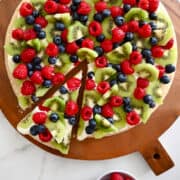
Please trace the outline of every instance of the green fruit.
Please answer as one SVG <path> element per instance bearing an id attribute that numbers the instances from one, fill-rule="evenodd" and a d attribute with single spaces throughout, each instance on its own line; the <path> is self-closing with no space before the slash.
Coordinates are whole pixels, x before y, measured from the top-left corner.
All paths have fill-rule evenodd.
<path id="1" fill-rule="evenodd" d="M 82 118 L 80 118 L 78 126 L 78 130 L 77 135 L 78 140 L 80 140 L 81 135 L 82 135 L 85 128 L 85 123 Z"/>
<path id="2" fill-rule="evenodd" d="M 19 96 L 18 99 L 19 106 L 24 110 L 24 109 L 28 108 L 29 104 L 30 106 L 30 102 L 29 98 L 28 98 L 24 96 Z"/>
<path id="3" fill-rule="evenodd" d="M 107 0 L 106 3 L 107 1 L 108 5 L 113 6 L 111 5 L 120 6 L 122 5 L 122 0 Z"/>
<path id="4" fill-rule="evenodd" d="M 106 58 L 107 57 L 109 62 L 114 64 L 118 64 L 124 60 L 124 59 L 129 58 L 130 53 L 131 55 L 132 50 L 132 46 L 130 42 L 128 42 L 110 52 L 106 54 Z"/>
<path id="5" fill-rule="evenodd" d="M 20 17 L 16 19 L 15 20 L 13 24 L 13 27 L 16 28 L 22 28 L 26 25 L 25 18 L 21 17 Z"/>
<path id="6" fill-rule="evenodd" d="M 45 0 L 31 0 L 31 3 L 34 5 L 43 4 L 47 1 Z"/>
<path id="7" fill-rule="evenodd" d="M 97 103 L 97 102 L 100 98 L 101 96 L 98 92 L 94 90 L 89 90 L 91 91 L 87 90 L 89 91 L 84 91 L 84 93 L 83 104 L 90 105 L 88 104 L 95 103 L 93 104 Z"/>
<path id="8" fill-rule="evenodd" d="M 72 42 L 77 40 L 87 35 L 88 30 L 86 29 L 88 28 L 79 22 L 77 20 L 76 22 L 68 27 L 68 34 L 67 36 L 68 42 Z"/>
<path id="9" fill-rule="evenodd" d="M 7 54 L 12 56 L 18 54 L 20 54 L 23 49 L 23 47 L 19 44 L 21 43 L 10 42 L 10 43 L 5 45 L 4 47 L 6 52 L 7 52 Z"/>
<path id="10" fill-rule="evenodd" d="M 117 107 L 119 108 L 113 108 L 114 112 L 115 112 L 115 116 L 117 116 L 117 120 L 114 121 L 114 126 L 119 129 L 121 129 L 125 127 L 126 125 L 126 114 L 123 108 L 121 107 Z"/>
<path id="11" fill-rule="evenodd" d="M 59 151 L 63 154 L 68 154 L 69 150 L 69 145 L 64 145 L 63 143 L 59 144 L 55 141 L 51 141 L 50 143 L 53 148 L 58 150 Z"/>
<path id="12" fill-rule="evenodd" d="M 74 101 L 77 101 L 79 94 L 79 90 L 74 90 L 76 91 L 72 91 L 70 94 L 70 99 Z"/>
<path id="13" fill-rule="evenodd" d="M 148 20 L 149 16 L 148 17 L 148 12 L 140 8 L 130 8 L 132 9 L 125 14 L 125 21 L 128 22 L 134 19 L 135 20 Z"/>
<path id="14" fill-rule="evenodd" d="M 35 93 L 36 98 L 37 97 L 41 97 L 45 95 L 48 91 L 48 88 L 42 87 L 38 87 L 38 88 Z"/>
<path id="15" fill-rule="evenodd" d="M 49 43 L 53 41 L 54 31 L 54 24 L 49 22 L 45 29 L 46 34 L 46 38 Z"/>
<path id="16" fill-rule="evenodd" d="M 135 65 L 135 70 L 138 74 L 139 76 L 143 78 L 147 78 L 151 81 L 155 81 L 158 80 L 159 72 L 156 67 L 150 64 L 149 64 L 143 63 L 145 64 L 140 64 L 136 66 Z"/>
<path id="17" fill-rule="evenodd" d="M 69 26 L 70 25 L 72 20 L 72 15 L 71 17 L 70 13 L 64 13 L 60 14 L 55 14 L 54 16 L 55 20 L 61 21 L 67 26 Z"/>
<path id="18" fill-rule="evenodd" d="M 97 52 L 88 48 L 80 48 L 77 52 L 78 57 L 82 60 L 86 60 L 90 62 L 92 62 L 97 56 L 98 58 L 98 56 Z"/>
<path id="19" fill-rule="evenodd" d="M 109 18 L 105 18 L 105 20 L 103 20 L 102 24 L 103 34 L 104 34 L 106 38 L 111 39 L 112 37 L 112 30 L 115 26 L 114 21 L 112 17 L 107 17 Z"/>
<path id="20" fill-rule="evenodd" d="M 28 116 L 19 122 L 17 126 L 17 128 L 21 133 L 21 129 L 28 129 L 32 126 L 33 122 L 31 115 L 28 115 Z"/>
<path id="21" fill-rule="evenodd" d="M 41 41 L 38 39 L 34 39 L 27 41 L 27 44 L 32 47 L 35 48 L 38 53 L 41 49 L 42 45 L 41 46 Z"/>

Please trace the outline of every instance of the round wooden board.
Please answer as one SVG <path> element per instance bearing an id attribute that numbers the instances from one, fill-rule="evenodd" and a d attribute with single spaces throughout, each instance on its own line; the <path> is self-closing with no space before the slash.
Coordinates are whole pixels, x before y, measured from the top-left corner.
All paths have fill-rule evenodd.
<path id="1" fill-rule="evenodd" d="M 158 140 L 159 136 L 169 128 L 175 120 L 180 113 L 180 104 L 178 100 L 180 99 L 180 93 L 177 92 L 180 88 L 180 63 L 178 63 L 177 71 L 176 73 L 175 80 L 167 97 L 163 105 L 152 115 L 150 119 L 146 125 L 141 125 L 121 134 L 105 138 L 99 140 L 89 139 L 82 142 L 77 141 L 75 138 L 72 139 L 70 151 L 68 155 L 63 157 L 86 160 L 99 160 L 112 158 L 120 156 L 131 153 L 137 151 L 141 152 L 144 157 L 156 174 L 159 174 L 163 172 L 173 166 L 173 162 L 168 155 L 161 145 Z M 17 105 L 17 101 L 15 96 L 11 88 L 7 75 L 4 62 L 4 52 L 3 48 L 6 31 L 8 25 L 11 17 L 20 0 L 2 0 L 0 3 L 0 16 L 2 17 L 0 21 L 0 55 L 1 59 L 0 64 L 0 88 L 1 92 L 0 96 L 0 107 L 3 112 L 11 124 L 16 128 L 17 123 L 21 120 L 24 115 L 20 110 Z M 174 22 L 175 27 L 177 36 L 178 43 L 180 46 L 180 29 L 179 31 L 180 24 L 178 11 L 174 11 L 179 7 L 173 4 L 173 8 L 169 5 L 175 3 L 174 1 L 166 0 L 165 5 Z M 58 151 L 49 148 L 35 141 L 29 137 L 25 137 L 35 144 L 45 150 L 57 155 L 62 156 Z"/>

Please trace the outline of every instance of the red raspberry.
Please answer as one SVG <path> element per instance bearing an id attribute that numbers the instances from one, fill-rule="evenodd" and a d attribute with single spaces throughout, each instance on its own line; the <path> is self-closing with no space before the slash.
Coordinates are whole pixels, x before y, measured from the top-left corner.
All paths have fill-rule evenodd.
<path id="1" fill-rule="evenodd" d="M 134 92 L 134 97 L 137 99 L 143 99 L 146 93 L 144 89 L 137 87 Z"/>
<path id="2" fill-rule="evenodd" d="M 110 180 L 127 180 L 125 179 L 124 178 L 120 173 L 112 173 L 111 176 Z"/>
<path id="3" fill-rule="evenodd" d="M 93 111 L 91 107 L 85 106 L 84 106 L 81 111 L 81 116 L 84 121 L 86 121 L 90 120 L 93 114 Z"/>
<path id="4" fill-rule="evenodd" d="M 140 9 L 148 10 L 149 8 L 149 0 L 140 0 L 138 4 L 138 7 L 142 8 Z"/>
<path id="5" fill-rule="evenodd" d="M 108 82 L 104 81 L 103 81 L 99 83 L 97 87 L 97 91 L 102 94 L 106 93 L 110 88 L 110 84 Z"/>
<path id="6" fill-rule="evenodd" d="M 136 4 L 136 0 L 123 0 L 124 5 L 125 4 L 128 4 L 132 6 L 135 6 Z"/>
<path id="7" fill-rule="evenodd" d="M 57 12 L 58 8 L 58 4 L 54 1 L 47 0 L 44 5 L 44 10 L 49 14 L 55 14 Z"/>
<path id="8" fill-rule="evenodd" d="M 126 32 L 130 32 L 129 31 L 128 23 L 124 23 L 123 25 L 119 27 L 122 31 Z"/>
<path id="9" fill-rule="evenodd" d="M 154 12 L 158 9 L 159 5 L 159 0 L 149 0 L 149 12 Z"/>
<path id="10" fill-rule="evenodd" d="M 130 62 L 127 60 L 123 61 L 121 64 L 122 72 L 125 74 L 133 74 L 134 72 L 134 70 L 131 66 Z"/>
<path id="11" fill-rule="evenodd" d="M 73 43 L 68 43 L 66 47 L 66 52 L 69 54 L 76 54 L 76 53 L 79 48 L 79 46 L 75 43 L 77 42 L 71 42 Z"/>
<path id="12" fill-rule="evenodd" d="M 117 6 L 111 6 L 110 9 L 112 17 L 114 18 L 118 16 L 123 16 L 124 12 L 122 8 Z"/>
<path id="13" fill-rule="evenodd" d="M 162 47 L 167 50 L 168 50 L 172 48 L 174 44 L 174 39 L 173 38 L 169 40 L 165 46 Z"/>
<path id="14" fill-rule="evenodd" d="M 20 80 L 25 79 L 26 79 L 28 74 L 28 70 L 26 66 L 27 65 L 21 64 L 20 64 L 14 69 L 13 73 L 13 77 L 17 79 L 22 79 Z"/>
<path id="15" fill-rule="evenodd" d="M 42 76 L 46 79 L 51 80 L 53 78 L 54 74 L 54 67 L 50 66 L 51 65 L 47 65 L 43 67 L 41 71 Z"/>
<path id="16" fill-rule="evenodd" d="M 112 32 L 112 42 L 115 43 L 119 43 L 123 41 L 125 37 L 125 35 L 124 31 L 117 27 L 113 29 Z"/>
<path id="17" fill-rule="evenodd" d="M 39 110 L 48 112 L 49 110 L 50 112 L 50 108 L 48 107 L 46 107 L 41 104 L 38 106 Z"/>
<path id="18" fill-rule="evenodd" d="M 70 10 L 68 6 L 63 5 L 59 4 L 58 9 L 58 13 L 65 13 L 70 12 Z"/>
<path id="19" fill-rule="evenodd" d="M 159 58 L 163 57 L 164 53 L 164 49 L 162 47 L 158 46 L 154 46 L 151 48 L 152 56 L 154 56 L 152 57 Z"/>
<path id="20" fill-rule="evenodd" d="M 35 31 L 33 30 L 35 29 L 26 29 L 24 32 L 24 37 L 23 37 L 25 41 L 31 40 L 36 38 L 37 36 Z"/>
<path id="21" fill-rule="evenodd" d="M 102 28 L 100 23 L 96 21 L 92 21 L 89 25 L 89 33 L 93 36 L 98 36 L 102 34 Z"/>
<path id="22" fill-rule="evenodd" d="M 45 28 L 47 26 L 48 22 L 43 16 L 40 16 L 35 19 L 35 23 L 38 24 L 43 28 Z"/>
<path id="23" fill-rule="evenodd" d="M 84 15 L 88 15 L 91 11 L 91 6 L 86 2 L 82 1 L 78 7 L 78 11 L 77 9 L 78 14 Z"/>
<path id="24" fill-rule="evenodd" d="M 36 56 L 36 52 L 35 49 L 31 48 L 27 48 L 25 49 L 21 52 L 21 56 L 20 56 L 22 61 L 26 63 L 28 63 L 32 61 L 35 57 Z"/>
<path id="25" fill-rule="evenodd" d="M 63 32 L 62 30 L 61 37 L 64 42 L 68 42 L 67 41 L 68 30 L 66 28 Z"/>
<path id="26" fill-rule="evenodd" d="M 20 8 L 20 15 L 24 17 L 25 17 L 32 14 L 33 10 L 33 6 L 29 3 L 26 2 L 22 3 L 22 4 Z"/>
<path id="27" fill-rule="evenodd" d="M 129 125 L 135 125 L 139 123 L 140 121 L 140 116 L 134 111 L 131 112 L 126 115 L 126 120 Z"/>
<path id="28" fill-rule="evenodd" d="M 102 57 L 97 57 L 95 61 L 96 66 L 100 68 L 102 68 L 106 67 L 108 63 L 106 57 L 104 56 L 100 56 Z"/>
<path id="29" fill-rule="evenodd" d="M 22 29 L 18 28 L 19 29 L 14 29 L 12 32 L 12 37 L 17 40 L 21 40 L 19 41 L 23 40 L 24 36 L 24 31 Z"/>
<path id="30" fill-rule="evenodd" d="M 101 44 L 102 49 L 106 52 L 110 52 L 113 48 L 113 45 L 112 41 L 107 39 L 108 40 L 104 40 Z"/>
<path id="31" fill-rule="evenodd" d="M 82 41 L 82 45 L 81 46 L 86 48 L 93 49 L 94 47 L 94 41 L 89 38 L 87 38 Z"/>
<path id="32" fill-rule="evenodd" d="M 27 80 L 23 82 L 21 89 L 21 93 L 26 96 L 34 94 L 34 93 L 36 89 L 32 81 Z"/>
<path id="33" fill-rule="evenodd" d="M 137 80 L 137 87 L 142 88 L 147 88 L 149 85 L 149 80 L 148 79 L 139 77 Z"/>
<path id="34" fill-rule="evenodd" d="M 60 0 L 60 3 L 63 4 L 68 4 L 72 1 L 70 0 Z"/>
<path id="35" fill-rule="evenodd" d="M 107 118 L 113 117 L 114 114 L 112 106 L 109 104 L 105 104 L 102 108 L 102 115 Z"/>
<path id="36" fill-rule="evenodd" d="M 146 38 L 150 37 L 152 33 L 152 29 L 150 25 L 148 24 L 146 24 L 141 27 L 139 27 L 139 31 L 138 32 L 140 37 L 145 38 Z"/>
<path id="37" fill-rule="evenodd" d="M 47 55 L 53 57 L 58 55 L 59 51 L 59 50 L 56 44 L 54 43 L 49 43 L 49 44 L 46 49 L 47 50 L 45 50 Z"/>
<path id="38" fill-rule="evenodd" d="M 32 74 L 31 78 L 31 81 L 36 84 L 42 84 L 44 80 L 42 76 L 40 71 L 36 71 Z"/>
<path id="39" fill-rule="evenodd" d="M 72 91 L 76 90 L 81 86 L 81 82 L 78 78 L 74 77 L 70 79 L 67 81 L 67 86 L 70 91 Z"/>
<path id="40" fill-rule="evenodd" d="M 52 79 L 52 83 L 55 85 L 59 85 L 60 83 L 64 82 L 65 78 L 64 74 L 60 73 L 56 73 L 53 77 Z"/>
<path id="41" fill-rule="evenodd" d="M 85 85 L 86 90 L 93 90 L 96 86 L 95 82 L 93 82 L 95 81 L 91 79 L 87 79 L 86 82 L 86 87 Z"/>
<path id="42" fill-rule="evenodd" d="M 97 12 L 101 12 L 106 9 L 107 9 L 107 3 L 102 1 L 100 1 L 95 4 L 95 8 Z"/>
<path id="43" fill-rule="evenodd" d="M 79 110 L 78 106 L 75 102 L 70 100 L 70 101 L 67 102 L 65 109 L 65 113 L 70 116 L 73 116 L 77 114 Z"/>
<path id="44" fill-rule="evenodd" d="M 129 60 L 131 64 L 136 65 L 140 63 L 141 63 L 143 58 L 141 53 L 137 51 L 133 51 L 130 56 L 130 60 Z"/>
<path id="45" fill-rule="evenodd" d="M 165 73 L 165 68 L 163 66 L 159 65 L 156 66 L 156 67 L 159 71 L 159 80 Z"/>
<path id="46" fill-rule="evenodd" d="M 42 133 L 39 133 L 39 139 L 43 142 L 49 142 L 52 138 L 52 136 L 48 129 L 46 129 L 46 131 Z"/>
<path id="47" fill-rule="evenodd" d="M 35 115 L 34 113 L 32 118 L 34 122 L 34 123 L 39 124 L 44 124 L 45 123 L 47 118 L 47 114 L 44 112 L 36 112 Z"/>
<path id="48" fill-rule="evenodd" d="M 134 32 L 134 33 L 138 32 L 139 28 L 139 24 L 138 21 L 134 20 L 130 21 L 128 24 L 128 28 L 130 32 Z"/>
<path id="49" fill-rule="evenodd" d="M 118 107 L 122 105 L 123 104 L 123 100 L 122 97 L 119 96 L 115 96 L 115 95 L 111 97 L 110 100 L 110 105 L 114 107 Z"/>

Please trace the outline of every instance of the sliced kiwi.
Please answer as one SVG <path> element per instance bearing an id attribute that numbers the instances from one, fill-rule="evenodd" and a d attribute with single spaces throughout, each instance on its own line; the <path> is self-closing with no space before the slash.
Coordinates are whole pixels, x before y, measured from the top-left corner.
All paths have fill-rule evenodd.
<path id="1" fill-rule="evenodd" d="M 108 91 L 104 94 L 103 95 L 97 102 L 98 105 L 101 106 L 105 105 L 108 101 L 108 98 L 111 96 L 112 92 L 110 91 Z"/>
<path id="2" fill-rule="evenodd" d="M 61 21 L 67 26 L 69 26 L 70 25 L 72 20 L 72 15 L 71 17 L 70 13 L 63 13 L 59 14 L 55 14 L 54 17 L 56 20 Z"/>
<path id="3" fill-rule="evenodd" d="M 104 0 L 109 4 L 107 5 L 113 6 L 111 5 L 120 6 L 122 5 L 122 0 Z"/>
<path id="4" fill-rule="evenodd" d="M 59 151 L 63 154 L 68 154 L 69 150 L 69 146 L 68 145 L 64 145 L 63 143 L 58 144 L 56 141 L 51 141 L 50 143 L 53 148 L 58 150 Z"/>
<path id="5" fill-rule="evenodd" d="M 85 123 L 83 119 L 81 118 L 80 118 L 78 126 L 78 130 L 77 135 L 78 140 L 80 140 L 81 135 L 82 135 L 85 128 Z"/>
<path id="6" fill-rule="evenodd" d="M 148 12 L 140 8 L 130 8 L 132 9 L 125 14 L 125 21 L 128 22 L 134 19 L 135 20 L 148 20 L 149 16 L 148 17 Z"/>
<path id="7" fill-rule="evenodd" d="M 102 23 L 103 33 L 104 34 L 106 38 L 111 39 L 112 35 L 112 31 L 113 27 L 115 27 L 114 21 L 112 17 L 107 17 L 109 18 L 105 18 Z"/>
<path id="8" fill-rule="evenodd" d="M 100 98 L 101 96 L 97 91 L 93 90 L 87 91 L 85 89 L 84 93 L 83 104 L 90 105 L 92 102 L 93 104 L 97 103 L 97 102 Z"/>
<path id="9" fill-rule="evenodd" d="M 124 60 L 124 59 L 128 58 L 132 51 L 132 47 L 131 43 L 128 42 L 126 43 L 110 52 L 106 54 L 107 59 L 108 57 L 109 62 L 116 64 L 118 64 Z"/>
<path id="10" fill-rule="evenodd" d="M 47 1 L 45 0 L 31 0 L 31 3 L 34 5 L 43 4 Z"/>
<path id="11" fill-rule="evenodd" d="M 70 99 L 74 101 L 77 101 L 79 93 L 79 90 L 74 90 L 76 91 L 72 91 L 70 94 Z"/>
<path id="12" fill-rule="evenodd" d="M 54 31 L 54 24 L 49 22 L 45 29 L 46 34 L 46 38 L 48 42 L 52 42 L 53 41 Z"/>
<path id="13" fill-rule="evenodd" d="M 35 39 L 34 39 L 27 41 L 27 44 L 32 47 L 36 49 L 37 53 L 38 52 L 41 50 L 42 44 L 41 46 L 41 41 L 37 38 Z"/>
<path id="14" fill-rule="evenodd" d="M 26 25 L 25 18 L 21 17 L 19 17 L 14 21 L 13 26 L 15 28 L 22 28 Z"/>
<path id="15" fill-rule="evenodd" d="M 97 56 L 98 58 L 98 56 L 97 52 L 88 48 L 80 48 L 77 52 L 78 57 L 82 60 L 86 60 L 90 62 L 92 62 Z"/>
<path id="16" fill-rule="evenodd" d="M 48 91 L 48 88 L 44 87 L 38 87 L 35 94 L 36 97 L 41 97 L 45 95 Z"/>
<path id="17" fill-rule="evenodd" d="M 20 54 L 24 47 L 21 46 L 20 43 L 15 42 L 11 42 L 9 43 L 4 46 L 5 50 L 8 54 L 9 55 L 14 56 L 12 55 Z"/>
<path id="18" fill-rule="evenodd" d="M 28 129 L 32 126 L 33 122 L 31 115 L 29 115 L 26 117 L 18 123 L 17 128 L 22 134 L 23 132 L 21 131 Z"/>
<path id="19" fill-rule="evenodd" d="M 135 69 L 139 76 L 143 78 L 147 78 L 151 81 L 155 81 L 158 80 L 159 72 L 156 67 L 150 64 L 145 63 L 141 63 L 143 64 L 140 64 L 136 66 L 135 65 Z"/>
<path id="20" fill-rule="evenodd" d="M 23 109 L 29 108 L 27 107 L 31 104 L 29 98 L 24 96 L 19 96 L 18 99 L 19 106 Z"/>
<path id="21" fill-rule="evenodd" d="M 117 116 L 117 120 L 114 121 L 114 126 L 119 129 L 121 129 L 125 127 L 126 125 L 126 114 L 123 108 L 122 107 L 118 107 L 113 109 L 115 113 L 115 116 Z"/>

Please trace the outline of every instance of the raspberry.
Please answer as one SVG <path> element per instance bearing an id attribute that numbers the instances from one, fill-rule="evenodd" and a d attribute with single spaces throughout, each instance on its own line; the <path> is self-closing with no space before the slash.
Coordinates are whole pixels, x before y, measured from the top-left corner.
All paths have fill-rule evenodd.
<path id="1" fill-rule="evenodd" d="M 63 5 L 59 4 L 58 9 L 58 13 L 65 13 L 70 12 L 70 10 L 68 6 Z"/>
<path id="2" fill-rule="evenodd" d="M 24 32 L 24 37 L 23 37 L 25 41 L 32 40 L 30 39 L 35 39 L 37 36 L 35 31 L 33 30 L 35 29 L 26 29 Z"/>
<path id="3" fill-rule="evenodd" d="M 61 37 L 64 42 L 68 42 L 67 41 L 68 30 L 66 28 L 63 32 L 62 30 Z"/>
<path id="4" fill-rule="evenodd" d="M 163 77 L 165 73 L 165 68 L 163 66 L 159 65 L 156 66 L 156 67 L 159 71 L 159 79 Z"/>
<path id="5" fill-rule="evenodd" d="M 100 1 L 95 4 L 95 8 L 97 12 L 101 12 L 106 9 L 107 9 L 107 3 L 102 1 Z"/>
<path id="6" fill-rule="evenodd" d="M 161 58 L 164 54 L 164 49 L 162 47 L 158 46 L 154 46 L 151 48 L 152 56 L 156 58 Z"/>
<path id="7" fill-rule="evenodd" d="M 124 13 L 122 8 L 117 6 L 111 6 L 110 9 L 112 17 L 114 18 L 118 16 L 123 16 Z"/>
<path id="8" fill-rule="evenodd" d="M 139 77 L 137 80 L 137 87 L 142 88 L 147 88 L 149 85 L 149 80 L 148 79 Z"/>
<path id="9" fill-rule="evenodd" d="M 35 115 L 34 113 L 32 118 L 34 122 L 34 123 L 39 124 L 44 124 L 47 118 L 47 114 L 44 112 L 36 112 Z"/>
<path id="10" fill-rule="evenodd" d="M 82 1 L 78 7 L 78 11 L 77 9 L 78 14 L 84 15 L 88 15 L 91 11 L 91 6 L 86 2 Z"/>
<path id="11" fill-rule="evenodd" d="M 42 84 L 44 80 L 42 76 L 40 71 L 36 71 L 32 74 L 31 78 L 31 81 L 36 84 Z"/>
<path id="12" fill-rule="evenodd" d="M 131 112 L 126 115 L 126 120 L 129 125 L 135 125 L 139 123 L 140 121 L 140 116 L 134 111 Z"/>
<path id="13" fill-rule="evenodd" d="M 87 121 L 91 119 L 93 112 L 92 108 L 91 108 L 87 106 L 86 106 L 82 108 L 81 112 L 81 116 L 84 121 Z"/>
<path id="14" fill-rule="evenodd" d="M 100 56 L 102 57 L 97 57 L 95 61 L 96 66 L 100 68 L 102 68 L 106 67 L 108 63 L 106 57 L 104 56 Z"/>
<path id="15" fill-rule="evenodd" d="M 107 39 L 108 40 L 104 40 L 101 44 L 102 49 L 106 52 L 110 52 L 113 48 L 113 45 L 112 41 Z"/>
<path id="16" fill-rule="evenodd" d="M 53 76 L 52 81 L 52 82 L 54 85 L 58 85 L 63 82 L 64 82 L 65 78 L 65 76 L 61 73 L 57 73 Z"/>
<path id="17" fill-rule="evenodd" d="M 65 113 L 70 116 L 73 116 L 77 114 L 79 109 L 77 104 L 73 101 L 71 101 L 71 100 L 67 102 L 65 109 Z"/>
<path id="18" fill-rule="evenodd" d="M 124 5 L 125 4 L 128 4 L 132 6 L 136 5 L 136 0 L 123 0 Z"/>
<path id="19" fill-rule="evenodd" d="M 99 83 L 97 87 L 97 91 L 102 94 L 106 93 L 110 88 L 110 84 L 108 82 L 104 81 L 103 81 Z"/>
<path id="20" fill-rule="evenodd" d="M 133 74 L 134 72 L 134 70 L 131 66 L 130 62 L 127 60 L 123 61 L 121 64 L 122 72 L 125 74 Z"/>
<path id="21" fill-rule="evenodd" d="M 102 34 L 102 28 L 100 23 L 96 21 L 92 21 L 89 25 L 89 33 L 93 36 L 98 36 Z"/>
<path id="22" fill-rule="evenodd" d="M 148 24 L 143 25 L 142 27 L 140 27 L 138 32 L 140 37 L 145 38 L 146 38 L 150 37 L 152 33 L 152 29 L 150 25 Z"/>
<path id="23" fill-rule="evenodd" d="M 123 32 L 120 28 L 117 27 L 113 29 L 112 32 L 112 42 L 115 43 L 120 43 L 124 40 L 125 36 L 124 30 Z"/>
<path id="24" fill-rule="evenodd" d="M 129 30 L 128 23 L 124 23 L 121 27 L 120 25 L 120 29 L 125 32 L 129 32 Z"/>
<path id="25" fill-rule="evenodd" d="M 44 10 L 49 14 L 55 14 L 57 12 L 58 8 L 58 4 L 54 1 L 47 0 L 44 5 Z"/>
<path id="26" fill-rule="evenodd" d="M 35 19 L 35 23 L 38 24 L 43 28 L 45 28 L 47 26 L 48 22 L 43 16 L 40 16 Z"/>
<path id="27" fill-rule="evenodd" d="M 93 90 L 96 86 L 95 82 L 93 82 L 95 81 L 91 79 L 87 79 L 86 82 L 86 87 L 85 85 L 86 90 Z"/>
<path id="28" fill-rule="evenodd" d="M 32 81 L 27 80 L 23 82 L 21 89 L 21 93 L 26 96 L 34 94 L 34 93 L 36 89 Z"/>
<path id="29" fill-rule="evenodd" d="M 140 0 L 138 4 L 138 7 L 142 8 L 140 9 L 148 10 L 149 8 L 149 0 Z"/>
<path id="30" fill-rule="evenodd" d="M 48 132 L 50 131 L 46 129 L 46 131 L 42 133 L 39 133 L 39 139 L 43 142 L 49 142 L 52 138 L 52 136 L 50 132 Z"/>
<path id="31" fill-rule="evenodd" d="M 102 115 L 107 118 L 113 117 L 114 114 L 113 109 L 110 104 L 105 104 L 102 108 Z"/>
<path id="32" fill-rule="evenodd" d="M 42 76 L 46 79 L 51 80 L 53 78 L 54 74 L 54 67 L 47 65 L 43 67 L 41 71 Z"/>
<path id="33" fill-rule="evenodd" d="M 111 176 L 110 180 L 127 180 L 125 179 L 124 178 L 120 173 L 112 173 Z"/>
<path id="34" fill-rule="evenodd" d="M 39 110 L 48 112 L 49 110 L 50 112 L 50 108 L 48 107 L 46 107 L 41 104 L 38 106 Z"/>
<path id="35" fill-rule="evenodd" d="M 81 46 L 86 48 L 93 49 L 94 47 L 94 41 L 89 38 L 87 38 L 82 41 L 82 45 Z"/>
<path id="36" fill-rule="evenodd" d="M 114 107 L 118 107 L 122 105 L 123 103 L 123 99 L 119 96 L 112 96 L 110 100 L 110 105 Z"/>
<path id="37" fill-rule="evenodd" d="M 145 95 L 146 94 L 144 89 L 137 87 L 134 92 L 134 97 L 137 99 L 143 99 Z"/>
<path id="38" fill-rule="evenodd" d="M 68 43 L 66 47 L 66 52 L 69 54 L 76 54 L 76 53 L 79 48 L 79 46 L 75 43 L 77 42 L 71 42 L 73 43 Z"/>
<path id="39" fill-rule="evenodd" d="M 58 55 L 59 50 L 56 44 L 54 43 L 49 43 L 48 47 L 47 45 L 46 51 L 45 49 L 47 55 L 53 57 Z"/>
<path id="40" fill-rule="evenodd" d="M 174 44 L 174 39 L 173 38 L 169 40 L 165 46 L 162 47 L 167 50 L 168 50 L 172 48 Z"/>
<path id="41" fill-rule="evenodd" d="M 36 55 L 36 51 L 32 48 L 27 48 L 22 51 L 20 56 L 22 61 L 26 63 L 30 62 L 34 59 Z"/>
<path id="42" fill-rule="evenodd" d="M 33 6 L 29 3 L 26 2 L 22 3 L 22 4 L 20 8 L 20 15 L 24 17 L 25 17 L 32 14 L 33 10 Z"/>
<path id="43" fill-rule="evenodd" d="M 138 21 L 134 20 L 130 21 L 128 24 L 128 28 L 130 32 L 134 32 L 134 33 L 138 32 L 139 28 L 139 24 Z"/>
<path id="44" fill-rule="evenodd" d="M 60 3 L 63 4 L 68 4 L 72 1 L 70 0 L 60 0 Z"/>
<path id="45" fill-rule="evenodd" d="M 130 60 L 129 60 L 131 64 L 136 65 L 142 62 L 142 58 L 143 58 L 141 53 L 137 51 L 133 51 L 130 56 Z"/>
<path id="46" fill-rule="evenodd" d="M 22 79 L 20 80 L 25 79 L 26 79 L 28 74 L 28 70 L 26 66 L 27 65 L 21 64 L 20 64 L 14 69 L 13 73 L 13 77 L 17 79 Z"/>
<path id="47" fill-rule="evenodd" d="M 158 9 L 159 5 L 159 0 L 149 0 L 149 12 L 154 12 Z"/>
<path id="48" fill-rule="evenodd" d="M 21 40 L 19 41 L 23 40 L 24 36 L 24 31 L 22 29 L 18 28 L 19 29 L 14 29 L 12 32 L 12 37 L 17 40 Z"/>
<path id="49" fill-rule="evenodd" d="M 67 81 L 67 86 L 70 91 L 73 91 L 78 89 L 81 85 L 81 81 L 77 78 L 74 77 L 70 79 Z"/>

